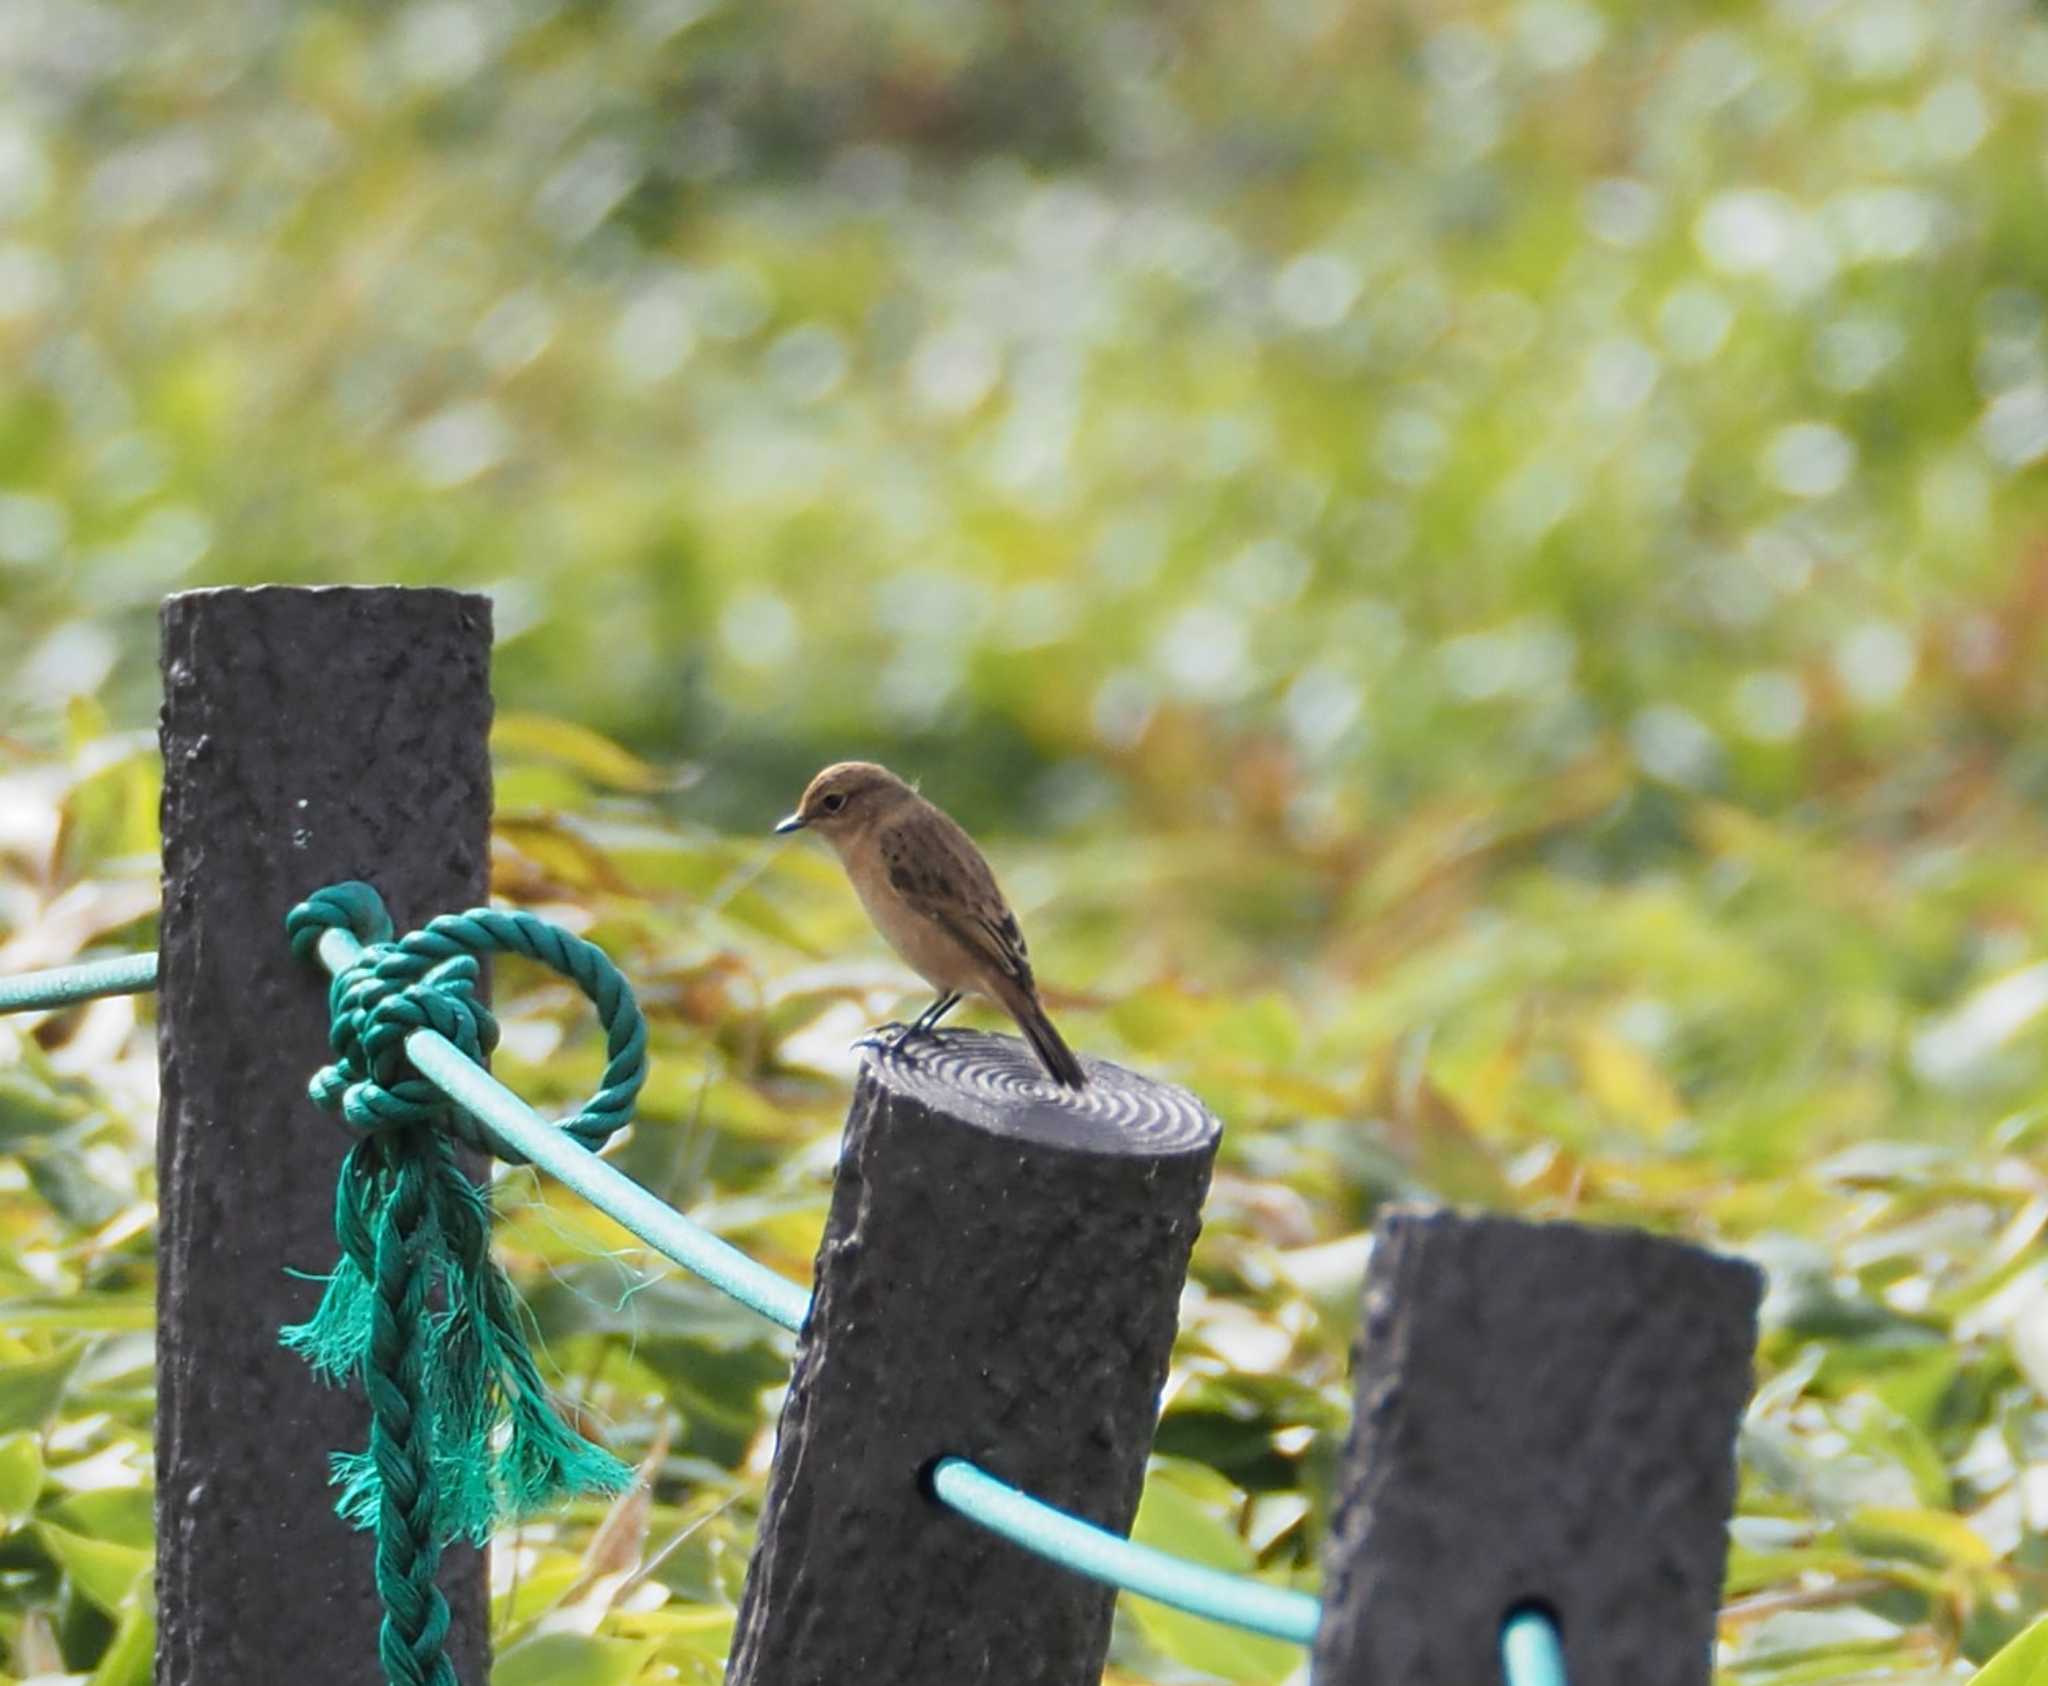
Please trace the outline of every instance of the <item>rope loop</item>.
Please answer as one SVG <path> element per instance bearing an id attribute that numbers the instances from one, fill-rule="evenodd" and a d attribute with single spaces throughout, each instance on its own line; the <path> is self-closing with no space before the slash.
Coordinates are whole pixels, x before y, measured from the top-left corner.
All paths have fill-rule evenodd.
<path id="1" fill-rule="evenodd" d="M 599 949 L 531 915 L 483 908 L 439 918 L 401 938 L 372 887 L 349 881 L 316 892 L 289 913 L 286 928 L 295 954 L 314 961 L 326 931 L 348 930 L 362 947 L 330 985 L 330 1045 L 336 1058 L 309 1085 L 313 1099 L 358 1134 L 337 1179 L 335 1215 L 340 1255 L 311 1317 L 281 1335 L 325 1381 L 361 1380 L 371 1412 L 368 1447 L 333 1457 L 340 1515 L 376 1534 L 375 1577 L 384 1612 L 378 1648 L 388 1686 L 457 1686 L 444 1649 L 449 1613 L 433 1578 L 443 1545 L 460 1537 L 483 1543 L 496 1527 L 577 1492 L 618 1493 L 631 1483 L 631 1469 L 578 1433 L 553 1406 L 527 1341 L 527 1315 L 512 1284 L 490 1256 L 488 1196 L 463 1173 L 453 1146 L 457 1140 L 514 1159 L 409 1062 L 404 1044 L 416 1030 L 433 1030 L 478 1064 L 496 1047 L 500 1029 L 479 996 L 484 955 L 521 953 L 571 978 L 598 1007 L 610 1054 L 600 1093 L 562 1127 L 594 1151 L 630 1118 L 646 1073 L 646 1027 L 629 987 Z"/>
<path id="2" fill-rule="evenodd" d="M 395 930 L 379 894 L 369 884 L 352 879 L 318 889 L 287 914 L 286 928 L 294 956 L 302 961 L 313 962 L 319 937 L 331 927 L 348 930 L 365 944 L 388 942 Z"/>
<path id="3" fill-rule="evenodd" d="M 330 991 L 330 1044 L 337 1058 L 311 1081 L 311 1097 L 358 1134 L 370 1135 L 418 1124 L 436 1125 L 467 1144 L 519 1164 L 524 1158 L 495 1145 L 473 1118 L 410 1067 L 403 1042 L 415 1030 L 434 1029 L 479 1064 L 498 1043 L 498 1025 L 479 997 L 481 956 L 512 953 L 537 961 L 574 983 L 594 1004 L 607 1036 L 607 1064 L 597 1093 L 559 1127 L 594 1152 L 630 1120 L 646 1074 L 647 1029 L 632 989 L 601 949 L 529 913 L 485 907 L 442 916 L 399 938 L 376 890 L 353 880 L 316 891 L 286 916 L 294 954 L 311 960 L 326 929 L 347 929 L 364 944 L 360 958 L 335 976 Z"/>

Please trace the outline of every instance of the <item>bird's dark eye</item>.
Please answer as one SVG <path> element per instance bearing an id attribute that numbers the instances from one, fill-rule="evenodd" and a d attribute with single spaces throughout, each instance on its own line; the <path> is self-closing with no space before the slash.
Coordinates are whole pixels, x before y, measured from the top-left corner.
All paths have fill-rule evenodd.
<path id="1" fill-rule="evenodd" d="M 847 799 L 844 794 L 836 792 L 823 797 L 821 805 L 827 813 L 837 813 L 843 809 Z"/>

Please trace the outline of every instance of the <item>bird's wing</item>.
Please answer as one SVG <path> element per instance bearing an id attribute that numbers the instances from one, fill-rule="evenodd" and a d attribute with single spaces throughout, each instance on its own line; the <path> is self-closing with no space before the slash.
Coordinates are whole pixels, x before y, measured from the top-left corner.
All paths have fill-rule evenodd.
<path id="1" fill-rule="evenodd" d="M 878 840 L 889 883 L 914 910 L 936 922 L 1002 974 L 1020 984 L 1027 996 L 1036 992 L 1025 939 L 983 856 L 966 832 L 940 810 L 927 804 L 924 813 L 911 815 L 882 831 Z"/>

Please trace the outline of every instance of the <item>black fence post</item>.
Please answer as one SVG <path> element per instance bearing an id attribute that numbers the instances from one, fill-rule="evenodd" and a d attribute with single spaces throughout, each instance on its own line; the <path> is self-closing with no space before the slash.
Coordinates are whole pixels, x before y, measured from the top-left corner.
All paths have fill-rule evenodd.
<path id="1" fill-rule="evenodd" d="M 1500 1679 L 1500 1627 L 1515 1607 L 1540 1606 L 1560 1625 L 1570 1686 L 1707 1686 L 1736 1477 L 1735 1434 L 1750 1390 L 1761 1275 L 1749 1264 L 1639 1232 L 1415 1210 L 1383 1216 L 1372 1253 L 1356 1370 L 1356 1417 L 1342 1464 L 1312 1676 L 1318 1686 L 1469 1686 Z"/>
<path id="2" fill-rule="evenodd" d="M 158 1559 L 157 1686 L 361 1686 L 378 1675 L 371 1541 L 335 1517 L 327 1453 L 364 1445 L 367 1413 L 358 1392 L 318 1386 L 304 1363 L 278 1345 L 278 1329 L 309 1314 L 320 1287 L 300 1276 L 332 1265 L 335 1178 L 344 1133 L 306 1098 L 307 1079 L 328 1057 L 325 979 L 289 954 L 284 913 L 314 887 L 357 876 L 377 885 L 400 926 L 483 901 L 488 887 L 490 601 L 445 590 L 263 588 L 197 591 L 173 597 L 163 606 L 163 899 L 160 984 Z M 455 1617 L 448 1650 L 466 1686 L 483 1686 L 488 1654 L 483 1557 L 467 1547 L 449 1552 L 441 1577 Z"/>
<path id="3" fill-rule="evenodd" d="M 1098 1686 L 1108 1641 L 1114 1594 L 983 1532 L 925 1496 L 922 1476 L 942 1455 L 958 1455 L 1060 1507 L 1122 1532 L 1135 1513 L 1219 1125 L 1188 1093 L 1091 1061 L 1091 1087 L 1078 1099 L 1061 1099 L 1016 1039 L 955 1031 L 870 1061 L 857 1087 L 737 1629 L 727 1686 Z"/>

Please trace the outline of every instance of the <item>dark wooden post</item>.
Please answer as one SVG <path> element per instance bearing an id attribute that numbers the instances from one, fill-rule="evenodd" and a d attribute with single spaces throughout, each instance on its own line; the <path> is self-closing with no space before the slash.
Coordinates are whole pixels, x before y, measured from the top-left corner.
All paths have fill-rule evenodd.
<path id="1" fill-rule="evenodd" d="M 1378 1224 L 1356 1368 L 1357 1403 L 1326 1560 L 1324 1612 L 1313 1659 L 1315 1686 L 1467 1686 L 1500 1679 L 1499 1637 L 1505 1615 L 1524 1604 L 1546 1608 L 1560 1625 L 1571 1686 L 1707 1686 L 1735 1484 L 1735 1435 L 1750 1389 L 1761 1275 L 1749 1264 L 1640 1232 L 1400 1210 Z"/>
<path id="2" fill-rule="evenodd" d="M 1176 1325 L 1177 1306 L 1216 1147 L 1219 1126 L 1190 1094 L 1095 1061 L 1082 1096 L 1063 1099 L 1017 1039 L 955 1031 L 869 1062 L 856 1090 L 759 1531 L 739 1613 L 728 1686 L 1097 1686 L 1107 1646 L 1114 1594 L 989 1535 L 925 1497 L 922 1474 L 949 1453 L 1108 1528 L 1126 1531 L 1135 1511 Z"/>
<path id="3" fill-rule="evenodd" d="M 344 1133 L 306 1098 L 307 1079 L 327 1058 L 325 980 L 288 952 L 284 913 L 315 886 L 358 876 L 378 886 L 400 927 L 483 901 L 488 886 L 490 601 L 443 590 L 266 588 L 190 592 L 168 600 L 163 611 L 163 891 L 160 986 L 160 1234 L 157 1534 L 158 1686 L 289 1681 L 290 1686 L 360 1686 L 378 1676 L 371 1540 L 335 1517 L 327 1453 L 365 1444 L 366 1410 L 358 1392 L 319 1386 L 303 1362 L 278 1346 L 279 1327 L 311 1312 L 319 1285 L 289 1273 L 325 1271 L 335 1257 L 332 1202 Z M 483 1686 L 487 1664 L 486 1591 L 481 1553 L 450 1551 L 442 1575 L 455 1618 L 448 1649 L 466 1686 Z"/>

